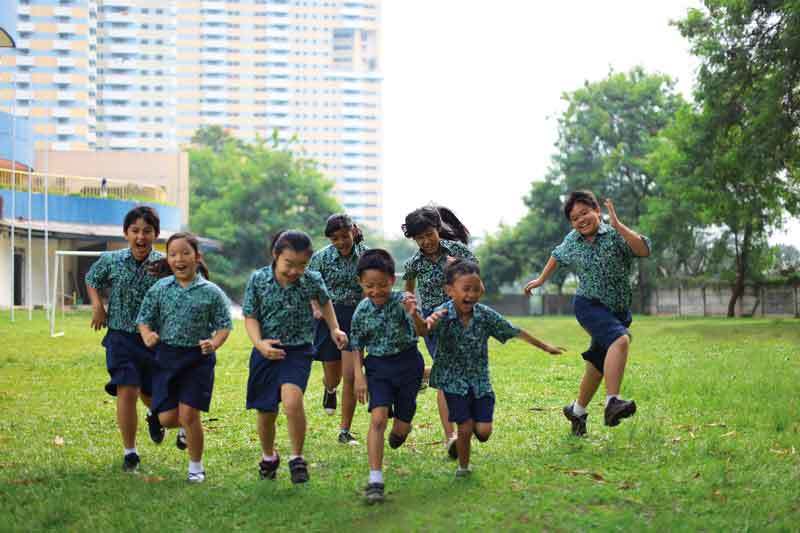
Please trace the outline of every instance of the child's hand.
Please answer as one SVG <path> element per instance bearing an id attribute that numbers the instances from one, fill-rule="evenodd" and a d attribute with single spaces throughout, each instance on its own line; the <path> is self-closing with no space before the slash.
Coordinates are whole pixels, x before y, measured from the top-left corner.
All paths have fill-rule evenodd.
<path id="1" fill-rule="evenodd" d="M 566 350 L 565 348 L 559 347 L 554 347 L 550 345 L 546 344 L 545 343 L 542 347 L 543 350 L 548 353 L 552 355 L 558 355 L 562 354 L 567 351 Z"/>
<path id="2" fill-rule="evenodd" d="M 524 293 L 530 297 L 532 290 L 541 286 L 544 284 L 544 281 L 537 277 L 536 279 L 529 281 L 524 288 Z"/>
<path id="3" fill-rule="evenodd" d="M 354 386 L 354 393 L 356 398 L 359 403 L 364 404 L 367 399 L 367 385 L 366 380 L 363 374 L 360 370 L 355 371 Z"/>
<path id="4" fill-rule="evenodd" d="M 617 215 L 615 208 L 611 199 L 605 199 L 605 206 L 608 212 L 610 225 L 617 230 L 620 225 L 620 222 Z"/>
<path id="5" fill-rule="evenodd" d="M 433 329 L 440 319 L 442 318 L 447 314 L 446 310 L 442 309 L 431 314 L 425 321 L 426 325 L 429 330 Z"/>
<path id="6" fill-rule="evenodd" d="M 142 338 L 144 343 L 148 348 L 152 348 L 156 346 L 160 339 L 159 335 L 155 332 L 151 331 L 142 336 Z"/>
<path id="7" fill-rule="evenodd" d="M 457 258 L 453 256 L 449 255 L 446 258 L 446 264 L 448 265 L 454 262 Z"/>
<path id="8" fill-rule="evenodd" d="M 93 311 L 92 315 L 91 326 L 94 330 L 98 331 L 106 326 L 107 322 L 107 314 L 104 306 L 102 304 L 93 307 Z"/>
<path id="9" fill-rule="evenodd" d="M 212 353 L 216 351 L 216 347 L 211 339 L 205 339 L 198 342 L 202 353 L 207 355 Z"/>
<path id="10" fill-rule="evenodd" d="M 262 339 L 256 346 L 259 352 L 266 358 L 272 360 L 280 360 L 285 358 L 286 354 L 284 350 L 273 347 L 281 343 L 279 339 Z"/>
<path id="11" fill-rule="evenodd" d="M 403 298 L 403 305 L 405 309 L 408 314 L 413 316 L 417 309 L 416 302 L 416 298 L 414 294 L 410 292 L 405 292 Z"/>
<path id="12" fill-rule="evenodd" d="M 333 340 L 337 347 L 340 351 L 346 348 L 348 343 L 348 339 L 347 334 L 342 331 L 342 330 L 337 328 L 331 332 L 331 336 Z"/>
<path id="13" fill-rule="evenodd" d="M 323 317 L 321 310 L 317 307 L 312 307 L 312 311 L 314 319 L 317 320 L 321 320 Z"/>

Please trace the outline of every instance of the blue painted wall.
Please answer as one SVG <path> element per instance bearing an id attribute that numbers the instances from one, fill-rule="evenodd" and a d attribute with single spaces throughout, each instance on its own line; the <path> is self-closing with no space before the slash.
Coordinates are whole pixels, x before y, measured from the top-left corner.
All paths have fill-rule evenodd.
<path id="1" fill-rule="evenodd" d="M 122 226 L 123 219 L 129 210 L 138 205 L 151 205 L 159 214 L 162 229 L 172 231 L 180 231 L 180 209 L 176 207 L 138 202 L 109 199 L 50 195 L 48 206 L 48 220 L 69 223 L 95 225 L 117 225 Z M 44 195 L 34 193 L 32 197 L 32 220 L 44 221 Z M 16 199 L 16 216 L 27 220 L 28 195 L 26 191 L 17 191 L 15 195 Z M 2 210 L 2 218 L 11 218 L 11 207 L 12 191 L 4 189 L 0 191 L 3 205 Z"/>

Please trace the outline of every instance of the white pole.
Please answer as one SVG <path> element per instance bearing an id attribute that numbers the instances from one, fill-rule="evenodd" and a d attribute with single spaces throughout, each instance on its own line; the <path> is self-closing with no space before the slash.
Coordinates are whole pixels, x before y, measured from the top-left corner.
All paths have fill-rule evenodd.
<path id="1" fill-rule="evenodd" d="M 49 186 L 48 178 L 49 166 L 49 145 L 45 152 L 44 197 L 44 269 L 45 291 L 45 297 L 46 299 L 45 306 L 48 311 L 50 308 L 49 277 L 49 241 L 48 222 Z"/>
<path id="2" fill-rule="evenodd" d="M 65 274 L 65 269 L 63 259 L 63 257 L 59 257 L 59 265 L 61 272 L 61 284 L 62 288 L 61 305 L 61 317 L 63 322 L 65 314 L 65 307 L 64 300 L 66 295 Z"/>
<path id="3" fill-rule="evenodd" d="M 27 209 L 28 221 L 26 264 L 27 268 L 27 281 L 28 313 L 29 321 L 32 320 L 33 302 L 32 275 L 32 252 L 33 254 L 32 245 L 32 171 L 30 165 L 28 168 L 28 205 Z"/>
<path id="4" fill-rule="evenodd" d="M 57 290 L 59 270 L 59 262 L 60 256 L 56 255 L 54 257 L 54 282 L 52 298 L 53 305 L 49 308 L 50 322 L 50 331 L 51 337 L 55 335 L 55 318 L 56 312 Z"/>
<path id="5" fill-rule="evenodd" d="M 11 138 L 12 144 L 11 156 L 12 161 L 11 180 L 12 184 L 11 195 L 12 204 L 11 213 L 11 233 L 10 237 L 11 259 L 10 271 L 11 291 L 10 319 L 13 323 L 15 319 L 14 313 L 15 297 L 15 244 L 16 192 L 16 96 L 16 71 L 14 74 L 12 98 L 12 134 Z"/>

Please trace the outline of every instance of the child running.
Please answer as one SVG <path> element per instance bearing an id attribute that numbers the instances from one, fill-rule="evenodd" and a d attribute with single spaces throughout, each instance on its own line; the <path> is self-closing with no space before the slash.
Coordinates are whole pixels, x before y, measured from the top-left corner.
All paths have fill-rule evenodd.
<path id="1" fill-rule="evenodd" d="M 274 445 L 276 421 L 279 403 L 283 403 L 287 419 L 292 451 L 288 462 L 292 483 L 304 483 L 309 480 L 308 467 L 303 455 L 306 426 L 303 397 L 310 373 L 313 356 L 314 320 L 311 303 L 316 302 L 330 331 L 330 335 L 339 350 L 347 346 L 347 335 L 340 330 L 324 281 L 319 273 L 307 269 L 313 253 L 311 238 L 305 232 L 290 230 L 276 234 L 271 243 L 272 264 L 254 272 L 247 283 L 243 305 L 247 333 L 254 346 L 251 353 L 247 389 L 247 409 L 257 409 L 257 425 L 262 451 L 259 473 L 262 479 L 275 479 L 279 463 L 279 455 Z"/>
<path id="2" fill-rule="evenodd" d="M 314 253 L 308 268 L 320 273 L 329 292 L 340 329 L 349 335 L 353 312 L 363 296 L 356 269 L 359 258 L 366 248 L 361 231 L 347 214 L 335 214 L 328 218 L 324 234 L 330 239 L 331 244 Z M 336 390 L 339 382 L 343 381 L 341 420 L 338 442 L 357 446 L 357 441 L 350 432 L 356 402 L 353 390 L 354 382 L 354 353 L 348 349 L 340 350 L 331 338 L 327 324 L 322 321 L 320 308 L 312 300 L 312 305 L 317 323 L 314 345 L 315 359 L 323 362 L 324 372 L 323 408 L 330 415 L 334 415 L 337 404 Z"/>
<path id="3" fill-rule="evenodd" d="M 169 428 L 181 427 L 185 432 L 189 458 L 188 481 L 192 483 L 202 483 L 206 476 L 202 461 L 204 438 L 199 411 L 208 412 L 214 383 L 215 352 L 224 344 L 232 328 L 229 302 L 222 290 L 208 279 L 208 272 L 201 255 L 197 238 L 189 233 L 175 233 L 167 241 L 167 262 L 173 274 L 157 282 L 145 295 L 137 319 L 138 327 L 145 344 L 150 348 L 156 348 L 156 367 L 153 383 L 152 411 L 157 414 L 162 425 Z"/>
<path id="4" fill-rule="evenodd" d="M 388 440 L 391 448 L 397 448 L 404 443 L 412 428 L 411 423 L 416 411 L 416 397 L 419 390 L 424 370 L 424 361 L 417 347 L 417 337 L 410 313 L 416 308 L 413 295 L 392 290 L 395 280 L 395 264 L 390 254 L 384 250 L 374 249 L 363 253 L 358 263 L 357 272 L 366 297 L 359 303 L 354 314 L 351 329 L 351 344 L 356 354 L 355 388 L 358 401 L 364 403 L 368 391 L 371 418 L 368 439 L 369 477 L 364 496 L 369 504 L 384 501 L 384 484 L 382 468 L 384 449 L 384 435 L 389 417 L 394 417 Z M 362 369 L 362 361 L 366 371 L 366 382 Z"/>
<path id="5" fill-rule="evenodd" d="M 453 212 L 444 207 L 425 206 L 410 213 L 406 217 L 402 229 L 405 237 L 414 239 L 419 249 L 404 265 L 405 290 L 413 294 L 417 287 L 423 316 L 427 317 L 440 305 L 448 299 L 444 289 L 444 269 L 447 263 L 457 257 L 468 259 L 477 263 L 477 259 L 467 246 L 470 233 Z M 444 434 L 444 440 L 449 456 L 453 459 L 457 459 L 456 438 L 453 425 L 449 420 L 446 401 L 443 393 L 440 389 L 437 393 L 437 400 L 441 424 Z M 423 338 L 432 360 L 436 358 L 437 341 L 435 332 Z"/>
<path id="6" fill-rule="evenodd" d="M 606 426 L 617 426 L 622 419 L 635 415 L 636 407 L 635 401 L 623 400 L 619 394 L 627 359 L 631 335 L 628 329 L 632 321 L 630 277 L 635 258 L 650 256 L 650 240 L 621 223 L 610 198 L 605 201 L 611 225 L 602 222 L 599 202 L 591 191 L 573 191 L 565 202 L 564 213 L 573 229 L 555 249 L 539 277 L 529 282 L 524 289 L 527 294 L 544 283 L 559 265 L 575 270 L 579 283 L 574 302 L 575 315 L 579 323 L 591 336 L 591 345 L 583 355 L 586 365 L 578 397 L 573 403 L 564 407 L 563 413 L 571 423 L 573 435 L 579 436 L 586 435 L 587 407 L 604 377 L 606 386 L 605 421 Z"/>
<path id="7" fill-rule="evenodd" d="M 525 331 L 516 327 L 491 308 L 478 302 L 484 291 L 479 268 L 476 263 L 458 258 L 445 267 L 445 289 L 451 300 L 439 307 L 425 320 L 417 313 L 413 314 L 417 331 L 421 335 L 437 332 L 437 351 L 430 377 L 430 385 L 444 392 L 447 403 L 450 421 L 458 425 L 457 449 L 459 466 L 456 471 L 457 478 L 470 475 L 470 459 L 471 441 L 473 434 L 481 442 L 486 442 L 491 436 L 495 397 L 491 384 L 488 362 L 488 337 L 493 337 L 503 343 L 512 338 L 517 337 L 542 350 L 554 355 L 562 354 L 564 349 L 551 346 L 533 337 Z"/>
<path id="8" fill-rule="evenodd" d="M 146 206 L 137 206 L 125 215 L 122 232 L 129 246 L 121 250 L 103 253 L 92 265 L 85 278 L 88 294 L 93 310 L 91 325 L 96 331 L 108 326 L 108 331 L 101 344 L 106 348 L 106 366 L 111 379 L 105 386 L 106 393 L 116 397 L 117 421 L 124 449 L 123 470 L 129 472 L 136 471 L 141 463 L 136 444 L 136 435 L 138 423 L 137 400 L 141 397 L 143 403 L 149 407 L 151 403 L 154 354 L 144 343 L 137 329 L 136 318 L 143 298 L 152 285 L 157 282 L 157 278 L 151 271 L 152 266 L 164 257 L 152 247 L 159 234 L 160 220 L 155 210 Z M 148 410 L 147 421 L 151 438 L 157 445 L 164 440 L 164 430 L 156 416 Z M 101 289 L 110 289 L 107 310 L 104 306 L 100 293 Z"/>

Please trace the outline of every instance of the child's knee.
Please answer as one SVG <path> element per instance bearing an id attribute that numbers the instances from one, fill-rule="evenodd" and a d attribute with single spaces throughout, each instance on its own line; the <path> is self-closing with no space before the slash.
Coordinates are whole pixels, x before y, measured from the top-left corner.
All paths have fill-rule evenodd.
<path id="1" fill-rule="evenodd" d="M 167 428 L 173 428 L 179 425 L 177 410 L 173 409 L 168 411 L 162 412 L 158 414 L 159 421 L 161 425 Z"/>
<path id="2" fill-rule="evenodd" d="M 457 428 L 457 433 L 460 438 L 470 438 L 473 432 L 474 428 L 474 424 L 472 420 L 465 421 L 467 422 L 458 423 Z"/>
<path id="3" fill-rule="evenodd" d="M 383 413 L 373 413 L 371 417 L 370 424 L 370 429 L 379 433 L 384 433 L 387 426 L 388 416 Z"/>
<path id="4" fill-rule="evenodd" d="M 178 418 L 179 422 L 182 427 L 186 427 L 191 426 L 195 424 L 199 421 L 199 414 L 198 410 L 187 406 L 180 406 L 178 410 Z"/>
<path id="5" fill-rule="evenodd" d="M 615 346 L 620 349 L 627 350 L 630 344 L 630 339 L 629 335 L 625 334 L 627 335 L 623 335 L 616 339 L 614 343 Z"/>
<path id="6" fill-rule="evenodd" d="M 481 424 L 476 426 L 474 432 L 475 436 L 479 442 L 484 442 L 488 441 L 492 433 L 492 425 L 485 425 Z"/>

